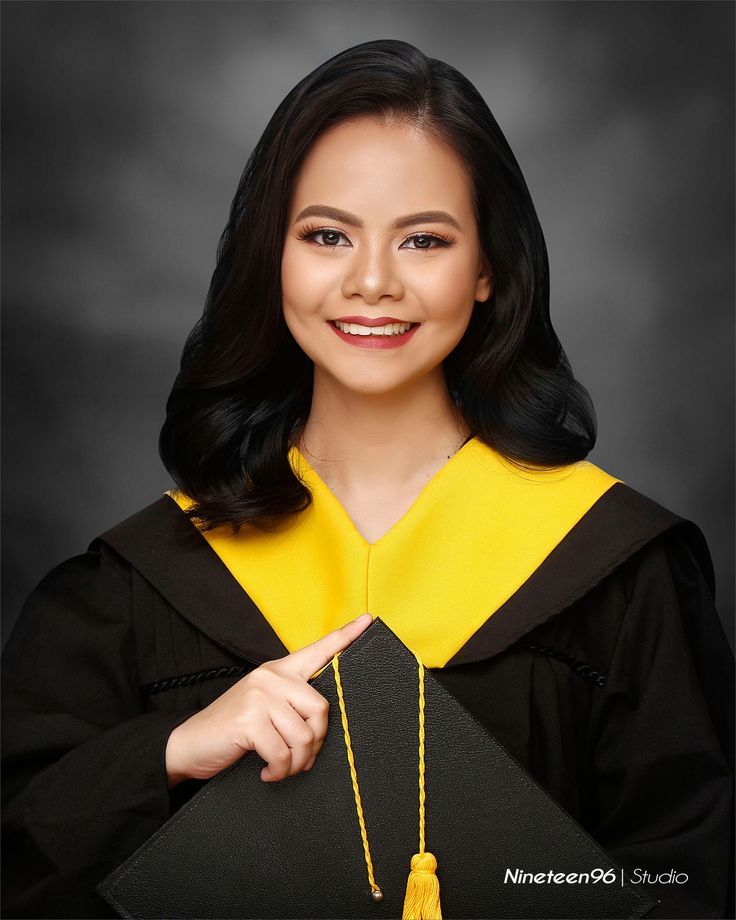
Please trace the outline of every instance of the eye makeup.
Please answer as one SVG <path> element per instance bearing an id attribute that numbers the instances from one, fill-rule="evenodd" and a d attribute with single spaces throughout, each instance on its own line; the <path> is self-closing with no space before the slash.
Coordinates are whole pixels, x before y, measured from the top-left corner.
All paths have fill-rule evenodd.
<path id="1" fill-rule="evenodd" d="M 417 251 L 432 251 L 437 248 L 448 247 L 455 243 L 455 238 L 437 231 L 422 231 L 411 234 L 403 243 L 419 238 L 431 240 L 438 245 L 431 247 L 424 247 L 420 246 L 410 247 Z M 331 228 L 308 225 L 297 233 L 298 239 L 313 242 L 321 248 L 330 249 L 341 248 L 336 245 L 331 245 L 317 242 L 314 238 L 320 234 L 333 234 L 348 239 L 344 232 Z"/>

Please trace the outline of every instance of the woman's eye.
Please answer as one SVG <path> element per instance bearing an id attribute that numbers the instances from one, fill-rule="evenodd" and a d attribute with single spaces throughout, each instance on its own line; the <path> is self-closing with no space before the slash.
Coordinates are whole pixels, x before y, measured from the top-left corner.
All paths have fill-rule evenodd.
<path id="1" fill-rule="evenodd" d="M 337 240 L 341 237 L 345 238 L 345 235 L 339 231 L 323 229 L 321 230 L 308 230 L 301 234 L 299 238 L 303 240 L 308 240 L 317 242 L 317 237 L 322 237 L 322 241 L 317 243 L 324 248 L 337 248 Z"/>
<path id="2" fill-rule="evenodd" d="M 339 239 L 347 239 L 341 231 L 322 229 L 308 230 L 300 235 L 300 239 L 313 241 L 323 248 L 337 248 Z M 412 248 L 418 250 L 430 250 L 439 246 L 449 246 L 452 241 L 432 234 L 422 233 L 412 235 L 403 243 L 401 248 Z M 414 246 L 406 247 L 406 243 L 415 242 Z M 438 244 L 432 247 L 432 243 Z M 321 242 L 317 239 L 321 237 Z"/>
<path id="3" fill-rule="evenodd" d="M 414 248 L 422 250 L 437 248 L 427 244 L 434 242 L 440 246 L 444 246 L 448 245 L 448 241 L 432 234 L 422 233 L 424 234 L 416 234 L 408 238 L 406 242 L 415 241 L 417 245 L 409 248 Z"/>
<path id="4" fill-rule="evenodd" d="M 339 238 L 346 239 L 345 235 L 339 231 L 329 230 L 320 230 L 311 236 L 321 236 L 324 245 L 328 247 L 333 247 L 337 246 Z"/>

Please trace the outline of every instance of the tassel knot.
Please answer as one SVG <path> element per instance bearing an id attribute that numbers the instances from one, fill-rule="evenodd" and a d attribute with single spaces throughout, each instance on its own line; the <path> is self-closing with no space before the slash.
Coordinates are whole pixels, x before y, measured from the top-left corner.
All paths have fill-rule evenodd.
<path id="1" fill-rule="evenodd" d="M 426 851 L 413 855 L 411 862 L 411 869 L 408 880 L 402 916 L 402 920 L 442 920 L 439 881 L 436 874 L 437 866 L 437 860 L 432 853 Z"/>
<path id="2" fill-rule="evenodd" d="M 413 856 L 411 862 L 411 871 L 419 873 L 436 873 L 437 867 L 437 860 L 433 854 L 425 851 L 424 853 L 418 853 Z"/>

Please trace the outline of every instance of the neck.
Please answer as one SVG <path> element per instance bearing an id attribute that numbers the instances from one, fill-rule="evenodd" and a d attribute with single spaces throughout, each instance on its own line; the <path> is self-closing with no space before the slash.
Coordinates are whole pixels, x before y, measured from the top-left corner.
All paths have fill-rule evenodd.
<path id="1" fill-rule="evenodd" d="M 310 414 L 296 443 L 310 464 L 327 482 L 357 490 L 369 483 L 374 487 L 407 485 L 430 475 L 447 461 L 462 445 L 471 432 L 447 389 L 441 366 L 437 372 L 399 390 L 377 394 L 346 389 L 316 370 Z"/>

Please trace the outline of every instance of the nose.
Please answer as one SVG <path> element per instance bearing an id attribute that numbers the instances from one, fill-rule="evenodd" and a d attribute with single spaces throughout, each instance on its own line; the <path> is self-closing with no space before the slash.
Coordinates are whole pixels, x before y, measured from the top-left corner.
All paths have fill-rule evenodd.
<path id="1" fill-rule="evenodd" d="M 372 244 L 367 242 L 356 248 L 349 259 L 345 261 L 346 270 L 342 288 L 343 295 L 347 300 L 357 293 L 368 304 L 378 304 L 383 297 L 399 299 L 403 296 L 404 290 L 399 271 L 399 267 L 388 248 L 379 242 Z"/>

